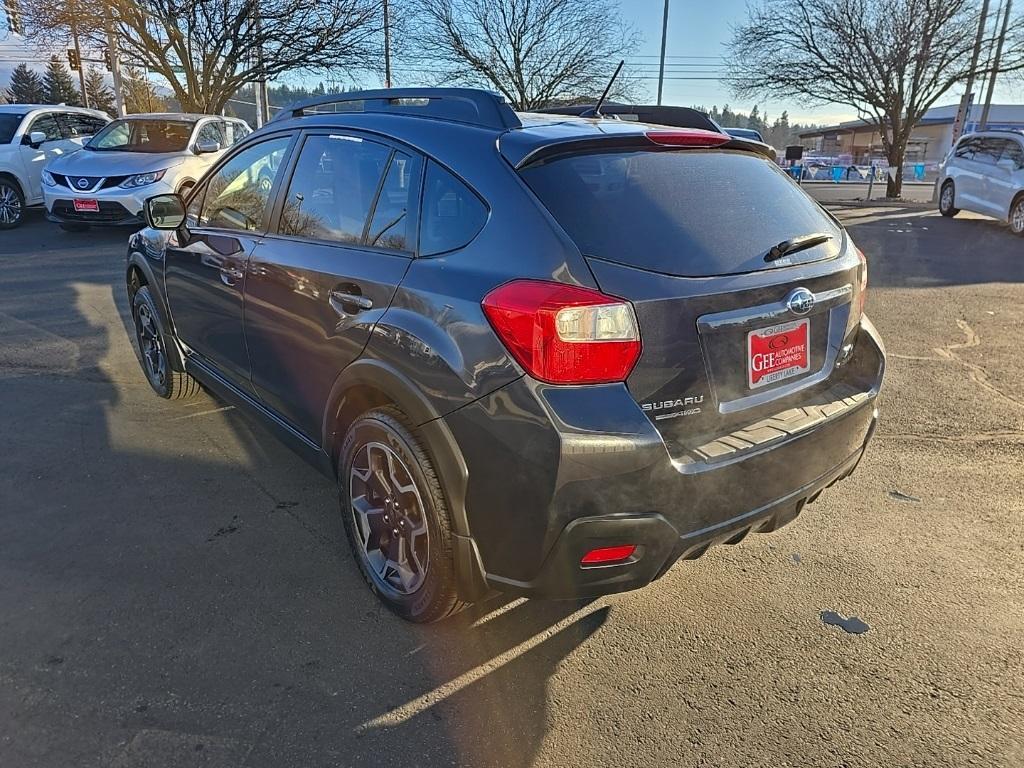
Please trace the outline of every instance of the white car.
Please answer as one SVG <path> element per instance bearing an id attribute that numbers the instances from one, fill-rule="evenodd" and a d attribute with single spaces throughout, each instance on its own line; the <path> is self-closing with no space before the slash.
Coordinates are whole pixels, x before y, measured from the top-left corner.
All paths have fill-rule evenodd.
<path id="1" fill-rule="evenodd" d="M 144 201 L 150 197 L 169 192 L 185 194 L 226 149 L 252 132 L 243 120 L 209 115 L 162 113 L 158 114 L 136 114 L 115 120 L 100 131 L 77 153 L 56 159 L 45 166 L 42 176 L 47 215 L 67 230 L 76 231 L 95 225 L 141 224 Z"/>
<path id="2" fill-rule="evenodd" d="M 22 223 L 26 207 L 44 203 L 40 172 L 46 163 L 56 158 L 79 150 L 86 140 L 109 123 L 110 117 L 99 111 L 65 106 L 14 104 L 0 106 L 0 229 L 9 229 Z"/>
<path id="3" fill-rule="evenodd" d="M 1024 236 L 1024 133 L 1013 131 L 985 131 L 964 136 L 957 143 L 939 169 L 938 188 L 939 209 L 943 216 L 954 217 L 962 209 L 992 216 L 1008 223 L 1013 234 Z"/>

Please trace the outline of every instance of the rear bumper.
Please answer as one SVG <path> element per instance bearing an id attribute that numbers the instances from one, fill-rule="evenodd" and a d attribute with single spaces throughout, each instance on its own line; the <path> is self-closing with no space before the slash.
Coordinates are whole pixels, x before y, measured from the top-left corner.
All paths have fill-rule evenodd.
<path id="1" fill-rule="evenodd" d="M 757 421 L 746 434 L 740 431 L 682 450 L 667 446 L 623 385 L 573 388 L 549 387 L 525 378 L 445 418 L 467 462 L 466 513 L 488 584 L 499 591 L 548 598 L 584 597 L 639 588 L 664 574 L 676 560 L 698 557 L 713 544 L 736 543 L 751 532 L 773 531 L 789 522 L 826 487 L 849 475 L 857 465 L 878 421 L 874 403 L 884 372 L 884 351 L 872 326 L 866 322 L 840 386 L 821 394 L 821 403 Z M 579 562 L 590 549 L 625 544 L 637 544 L 635 556 L 623 564 L 585 568 Z M 741 450 L 719 450 L 730 443 Z"/>

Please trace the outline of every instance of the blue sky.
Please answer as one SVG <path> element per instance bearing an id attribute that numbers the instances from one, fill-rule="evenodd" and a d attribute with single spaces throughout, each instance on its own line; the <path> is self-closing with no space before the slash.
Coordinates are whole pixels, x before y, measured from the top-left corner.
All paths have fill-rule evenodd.
<path id="1" fill-rule="evenodd" d="M 727 56 L 724 44 L 731 38 L 731 25 L 742 23 L 746 17 L 747 0 L 670 0 L 666 57 Z M 657 66 L 660 49 L 663 0 L 618 0 L 624 19 L 634 24 L 645 39 L 630 62 L 638 62 L 645 75 L 657 76 Z M 734 98 L 723 83 L 712 80 L 666 80 L 663 102 L 687 106 L 702 104 L 708 107 L 727 103 L 735 110 L 747 112 L 753 104 Z M 771 120 L 785 109 L 789 111 L 791 122 L 833 123 L 857 116 L 849 106 L 831 105 L 810 108 L 799 104 L 780 101 L 769 101 L 759 105 L 762 112 L 767 111 Z M 713 66 L 721 66 L 721 61 L 713 59 L 666 59 L 679 74 L 693 76 L 709 74 Z M 1018 85 L 997 88 L 994 101 L 1001 103 L 1020 103 L 1024 90 Z M 957 103 L 962 93 L 961 89 L 947 94 L 940 100 L 940 104 Z M 643 80 L 652 103 L 656 94 L 657 81 Z"/>

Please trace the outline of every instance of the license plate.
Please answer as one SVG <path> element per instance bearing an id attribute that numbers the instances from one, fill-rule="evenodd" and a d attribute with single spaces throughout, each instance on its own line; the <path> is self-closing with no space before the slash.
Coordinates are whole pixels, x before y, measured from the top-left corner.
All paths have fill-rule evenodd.
<path id="1" fill-rule="evenodd" d="M 76 212 L 99 212 L 99 207 L 98 200 L 94 199 L 83 199 L 75 198 L 73 201 L 73 207 Z"/>
<path id="2" fill-rule="evenodd" d="M 753 389 L 806 373 L 809 369 L 809 319 L 804 319 L 748 332 L 748 386 Z"/>

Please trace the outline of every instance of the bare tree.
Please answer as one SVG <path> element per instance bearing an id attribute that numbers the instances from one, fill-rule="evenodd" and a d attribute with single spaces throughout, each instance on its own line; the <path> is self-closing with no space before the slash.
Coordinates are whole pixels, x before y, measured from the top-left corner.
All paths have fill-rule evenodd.
<path id="1" fill-rule="evenodd" d="M 27 29 L 31 35 L 42 37 L 65 34 L 73 18 L 81 33 L 98 45 L 103 45 L 107 23 L 114 25 L 119 39 L 121 59 L 130 65 L 143 66 L 165 79 L 184 110 L 219 113 L 233 94 L 246 83 L 295 71 L 325 72 L 342 68 L 375 69 L 379 58 L 381 20 L 380 0 L 73 0 L 69 3 L 36 3 L 26 14 Z"/>
<path id="2" fill-rule="evenodd" d="M 499 91 L 517 109 L 535 109 L 557 101 L 576 101 L 582 96 L 600 95 L 620 58 L 631 52 L 639 42 L 638 34 L 622 19 L 617 3 L 607 0 L 412 0 L 419 24 L 420 59 L 437 72 L 437 81 L 487 85 Z M 624 92 L 620 83 L 618 96 Z"/>
<path id="3" fill-rule="evenodd" d="M 887 186 L 887 196 L 897 197 L 901 194 L 905 153 L 913 128 L 936 101 L 971 74 L 971 56 L 981 11 L 974 0 L 764 0 L 762 5 L 750 7 L 748 21 L 732 30 L 730 83 L 739 97 L 770 96 L 793 98 L 806 104 L 827 103 L 846 104 L 878 128 L 892 173 Z M 1004 62 L 1001 72 L 1024 68 L 1024 46 L 1017 44 L 1014 60 Z M 985 74 L 984 64 L 974 74 Z"/>

